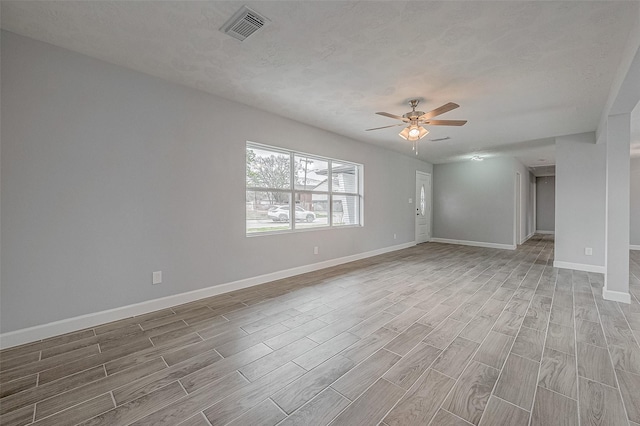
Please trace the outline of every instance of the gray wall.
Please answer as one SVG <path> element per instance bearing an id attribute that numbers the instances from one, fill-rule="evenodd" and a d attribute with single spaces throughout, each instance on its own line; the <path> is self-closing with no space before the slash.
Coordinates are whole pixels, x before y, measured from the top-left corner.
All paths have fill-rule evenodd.
<path id="1" fill-rule="evenodd" d="M 540 177 L 536 178 L 536 214 L 537 230 L 554 232 L 555 228 L 555 176 L 549 176 L 545 177 Z"/>
<path id="2" fill-rule="evenodd" d="M 631 178 L 630 187 L 630 245 L 640 246 L 640 157 L 631 158 L 630 180 Z"/>
<path id="3" fill-rule="evenodd" d="M 479 162 L 471 161 L 434 165 L 433 186 L 433 235 L 437 238 L 512 245 L 514 241 L 515 171 L 519 171 L 521 175 L 521 196 L 522 200 L 521 219 L 521 235 L 524 240 L 532 231 L 532 208 L 529 204 L 530 174 L 522 164 L 511 158 L 493 158 Z"/>
<path id="4" fill-rule="evenodd" d="M 2 32 L 1 227 L 1 332 L 6 332 L 290 268 L 414 241 L 414 207 L 407 202 L 415 193 L 415 170 L 431 172 L 432 165 L 380 148 L 358 142 L 242 105 L 23 37 Z M 255 237 L 245 237 L 245 144 L 249 140 L 364 164 L 364 227 Z M 163 270 L 163 284 L 151 286 L 151 271 Z M 320 255 L 313 255 L 313 246 L 319 246 Z"/>
<path id="5" fill-rule="evenodd" d="M 597 266 L 604 266 L 605 228 L 605 166 L 606 144 L 595 144 L 595 133 L 585 133 L 556 138 L 556 168 L 555 261 Z M 594 250 L 592 256 L 585 255 L 585 247 L 590 247 Z"/>

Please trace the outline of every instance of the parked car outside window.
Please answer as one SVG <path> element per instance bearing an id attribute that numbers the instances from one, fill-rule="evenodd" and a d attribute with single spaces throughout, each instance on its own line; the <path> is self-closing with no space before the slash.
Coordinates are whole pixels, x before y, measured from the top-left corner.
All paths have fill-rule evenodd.
<path id="1" fill-rule="evenodd" d="M 267 213 L 268 217 L 275 222 L 288 222 L 290 219 L 290 209 L 289 205 L 283 205 L 279 206 L 275 206 L 271 207 Z M 299 206 L 295 206 L 295 221 L 305 221 L 309 223 L 313 222 L 317 218 L 314 212 L 306 210 Z"/>

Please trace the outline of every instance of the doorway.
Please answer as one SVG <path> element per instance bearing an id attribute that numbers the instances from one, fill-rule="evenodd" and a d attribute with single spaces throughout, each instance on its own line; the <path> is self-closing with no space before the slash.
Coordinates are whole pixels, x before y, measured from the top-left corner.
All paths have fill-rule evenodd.
<path id="1" fill-rule="evenodd" d="M 554 234 L 555 230 L 555 176 L 542 176 L 535 178 L 536 182 L 536 204 L 534 208 L 536 216 L 536 221 L 535 232 L 541 234 Z"/>
<path id="2" fill-rule="evenodd" d="M 432 193 L 431 174 L 418 171 L 416 171 L 416 195 L 415 238 L 416 244 L 418 244 L 430 241 L 431 235 L 431 201 Z"/>

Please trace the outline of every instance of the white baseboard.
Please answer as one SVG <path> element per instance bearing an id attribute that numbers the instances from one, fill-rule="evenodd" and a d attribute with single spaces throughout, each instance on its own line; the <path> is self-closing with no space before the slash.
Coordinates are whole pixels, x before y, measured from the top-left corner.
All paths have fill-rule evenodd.
<path id="1" fill-rule="evenodd" d="M 415 246 L 415 241 L 397 245 L 357 254 L 284 270 L 232 282 L 169 296 L 103 311 L 79 316 L 5 333 L 0 334 L 0 349 L 7 348 L 87 328 L 94 327 L 98 325 L 171 307 L 209 297 L 281 279 L 338 265 L 382 254 Z"/>
<path id="2" fill-rule="evenodd" d="M 449 239 L 441 238 L 431 238 L 431 242 L 462 245 L 470 246 L 474 246 L 487 248 L 491 248 L 511 250 L 515 250 L 517 248 L 513 245 L 483 242 L 470 241 Z"/>
<path id="3" fill-rule="evenodd" d="M 640 250 L 640 245 L 630 245 L 630 250 L 634 250 L 635 251 Z"/>
<path id="4" fill-rule="evenodd" d="M 554 235 L 555 233 L 555 231 L 548 231 L 540 230 L 536 230 L 535 233 L 538 234 Z"/>
<path id="5" fill-rule="evenodd" d="M 554 261 L 553 266 L 557 268 L 569 269 L 588 272 L 601 273 L 605 274 L 605 268 L 604 266 L 584 264 L 567 262 L 559 261 Z"/>
<path id="6" fill-rule="evenodd" d="M 605 288 L 607 287 L 603 288 L 603 298 L 606 300 L 614 301 L 618 302 L 627 303 L 627 304 L 631 303 L 630 295 L 631 294 L 622 292 L 608 290 Z"/>

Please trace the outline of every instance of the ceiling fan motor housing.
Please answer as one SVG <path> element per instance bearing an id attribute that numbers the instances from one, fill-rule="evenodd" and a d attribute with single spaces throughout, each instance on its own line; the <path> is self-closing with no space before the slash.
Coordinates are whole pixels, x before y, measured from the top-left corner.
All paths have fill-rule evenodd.
<path id="1" fill-rule="evenodd" d="M 416 120 L 422 115 L 426 113 L 422 111 L 416 111 L 414 110 L 403 115 L 403 117 L 408 119 L 411 120 Z"/>
<path id="2" fill-rule="evenodd" d="M 412 111 L 409 112 L 403 115 L 403 117 L 413 121 L 414 120 L 415 120 L 422 115 L 425 114 L 423 111 L 417 111 L 415 110 L 419 103 L 419 99 L 414 99 L 409 101 L 411 108 L 412 106 Z"/>

